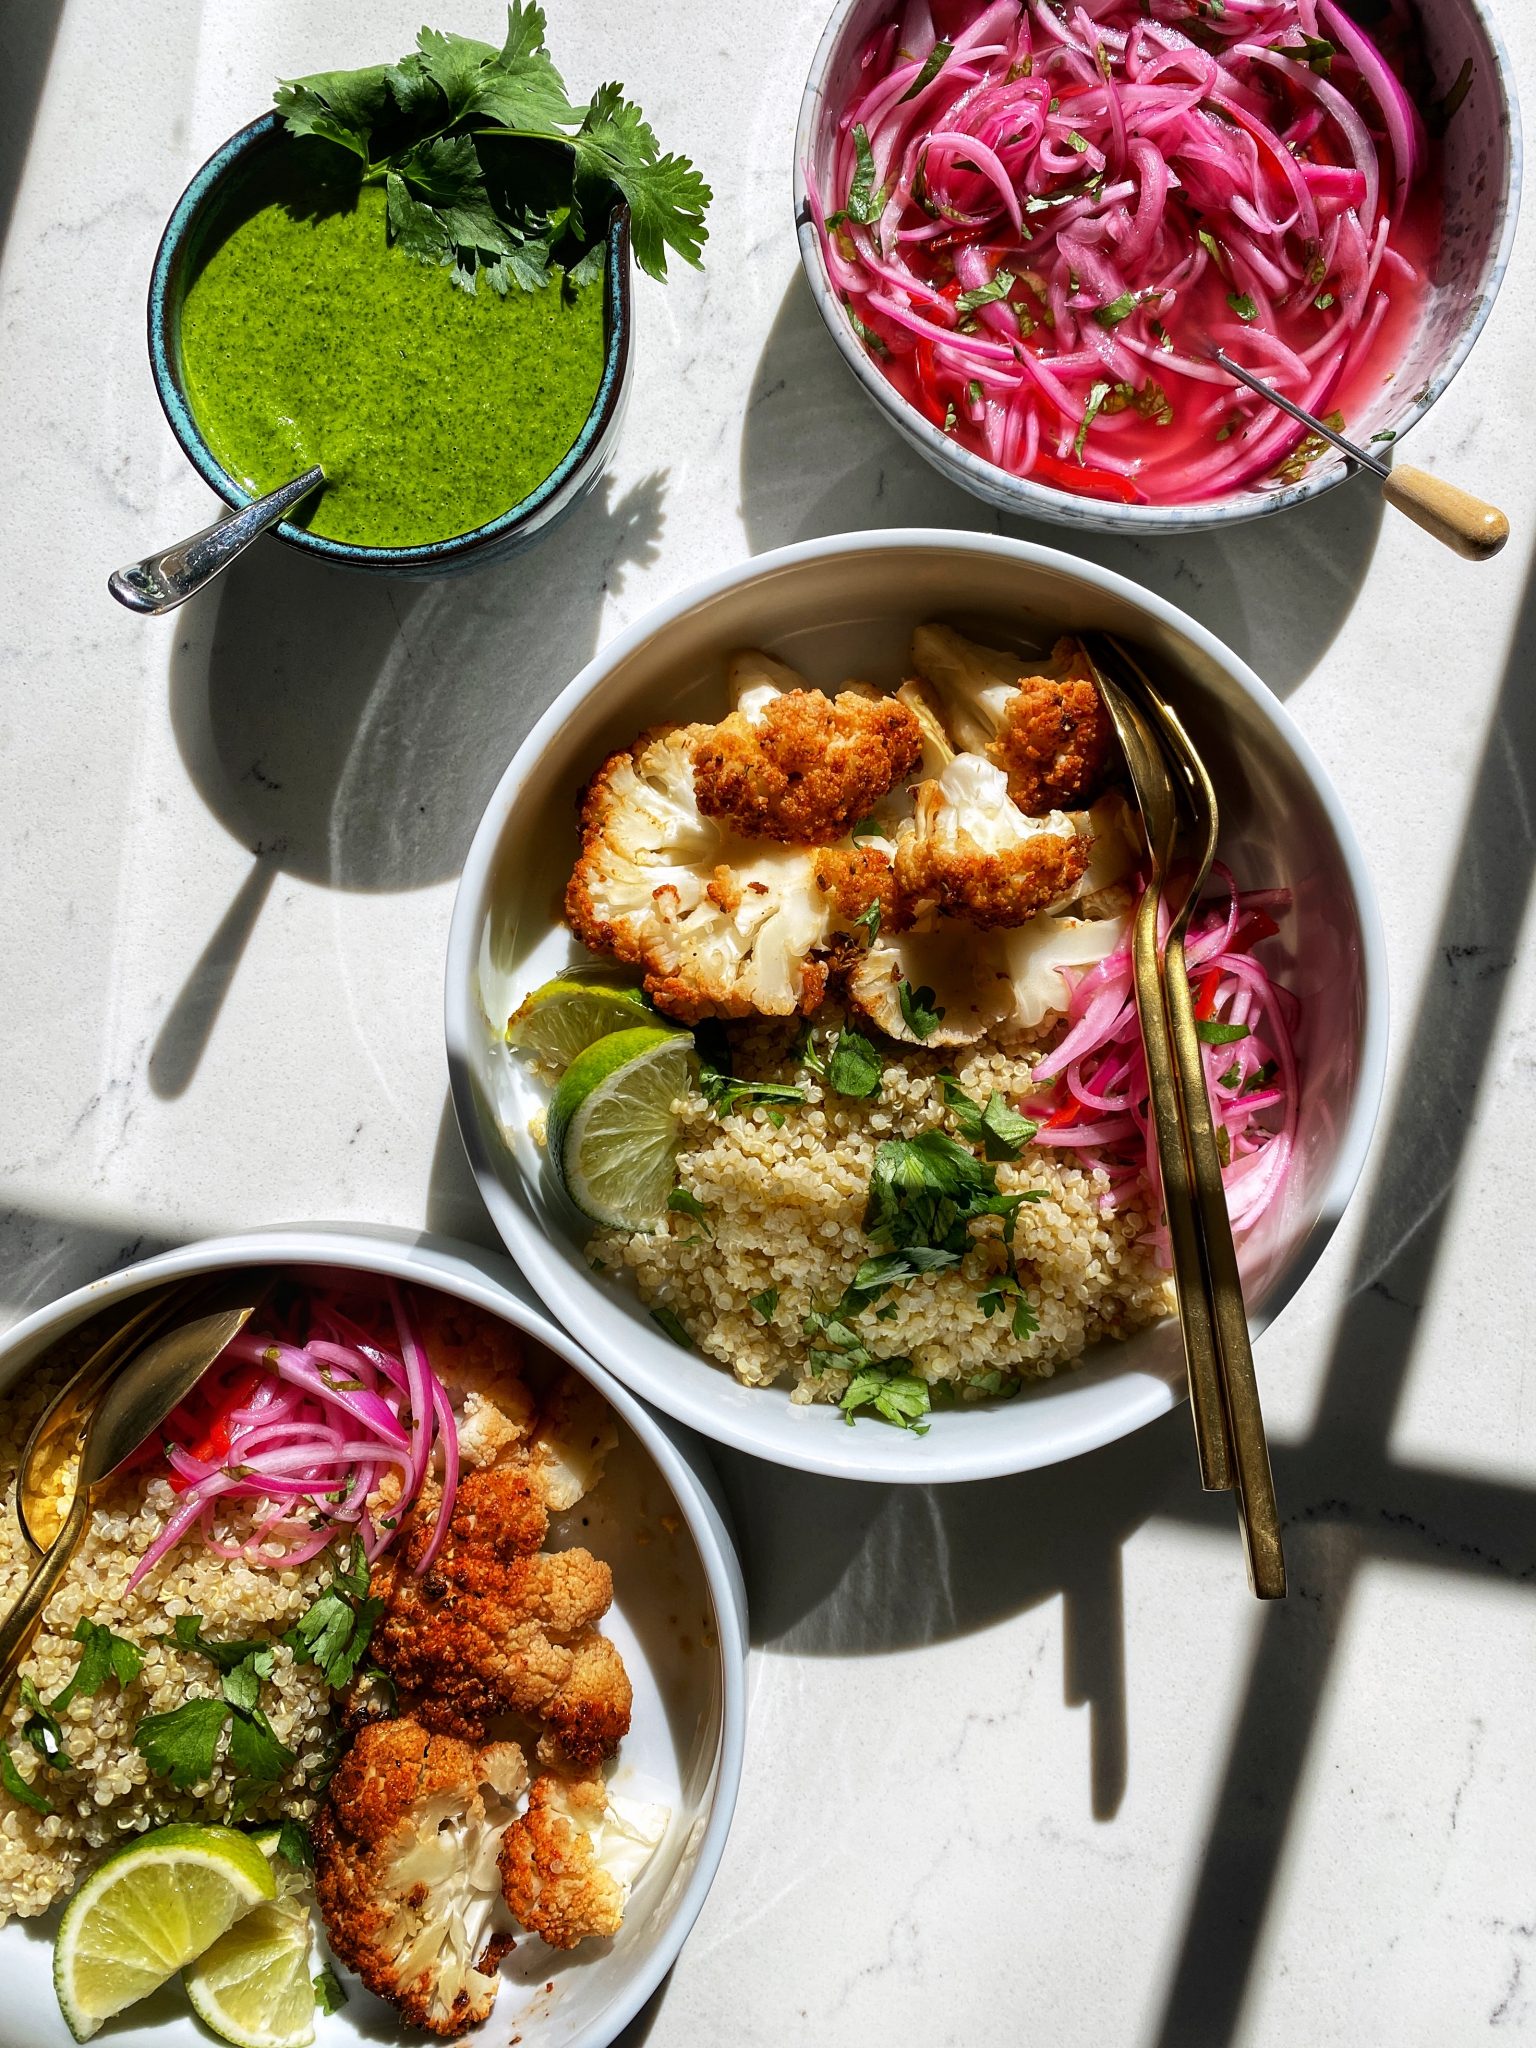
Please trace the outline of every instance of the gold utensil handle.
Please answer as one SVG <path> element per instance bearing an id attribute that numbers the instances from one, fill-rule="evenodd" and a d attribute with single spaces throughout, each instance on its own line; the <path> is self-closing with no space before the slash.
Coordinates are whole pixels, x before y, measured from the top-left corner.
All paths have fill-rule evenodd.
<path id="1" fill-rule="evenodd" d="M 1387 502 L 1405 514 L 1427 532 L 1466 559 L 1487 560 L 1499 552 L 1509 537 L 1509 524 L 1506 514 L 1445 480 L 1415 467 L 1398 465 L 1383 482 L 1383 494 Z"/>
<path id="2" fill-rule="evenodd" d="M 1163 984 L 1183 1103 L 1193 1196 L 1210 1284 L 1222 1384 L 1251 1585 L 1258 1598 L 1284 1598 L 1286 1581 L 1280 1523 L 1254 1366 L 1240 1275 L 1227 1208 L 1213 1119 L 1181 939 L 1165 949 Z"/>
<path id="3" fill-rule="evenodd" d="M 1215 1329 L 1202 1258 L 1200 1232 L 1182 1126 L 1172 1038 L 1164 1012 L 1156 929 L 1159 891 L 1154 884 L 1144 894 L 1133 929 L 1132 949 L 1135 990 L 1148 1071 L 1149 1102 L 1153 1119 L 1175 1277 L 1202 1485 L 1209 1491 L 1229 1490 L 1234 1483 Z"/>
<path id="4" fill-rule="evenodd" d="M 88 1490 L 79 1490 L 57 1541 L 39 1560 L 23 1590 L 0 1629 L 0 1707 L 7 1698 L 53 1590 L 71 1560 L 84 1531 L 89 1510 Z"/>

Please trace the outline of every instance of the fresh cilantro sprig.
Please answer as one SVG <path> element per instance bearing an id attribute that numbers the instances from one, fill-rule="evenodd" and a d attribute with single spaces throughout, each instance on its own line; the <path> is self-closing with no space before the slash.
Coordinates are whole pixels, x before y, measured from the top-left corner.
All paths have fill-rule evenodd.
<path id="1" fill-rule="evenodd" d="M 18 1697 L 28 1711 L 20 1733 L 52 1769 L 63 1770 L 73 1768 L 65 1744 L 65 1733 L 59 1717 L 77 1697 L 95 1698 L 114 1677 L 122 1688 L 134 1682 L 142 1667 L 142 1655 L 136 1646 L 107 1627 L 83 1616 L 76 1624 L 72 1639 L 83 1647 L 73 1675 L 50 1701 L 43 1701 L 33 1680 L 24 1674 L 19 1681 Z"/>
<path id="2" fill-rule="evenodd" d="M 360 1539 L 354 1536 L 346 1564 L 333 1568 L 331 1581 L 285 1637 L 298 1660 L 316 1665 L 333 1691 L 346 1687 L 356 1673 L 384 1607 L 383 1599 L 370 1595 L 370 1567 Z"/>
<path id="3" fill-rule="evenodd" d="M 922 1420 L 931 1410 L 931 1395 L 928 1382 L 910 1370 L 900 1370 L 911 1365 L 906 1359 L 870 1363 L 857 1370 L 838 1403 L 846 1422 L 851 1426 L 865 1409 L 891 1424 L 920 1436 L 926 1434 L 929 1426 Z"/>
<path id="4" fill-rule="evenodd" d="M 731 1115 L 746 1105 L 804 1104 L 806 1098 L 803 1089 L 789 1085 L 742 1080 L 705 1061 L 700 1061 L 699 1086 L 705 1100 L 719 1118 Z"/>
<path id="5" fill-rule="evenodd" d="M 600 247 L 574 261 L 580 244 L 592 239 L 614 189 L 627 201 L 635 259 L 650 276 L 665 278 L 669 249 L 693 265 L 700 263 L 711 191 L 688 158 L 663 153 L 643 115 L 617 83 L 602 84 L 585 107 L 574 105 L 544 43 L 546 19 L 540 6 L 512 0 L 503 46 L 423 28 L 414 51 L 395 63 L 281 81 L 274 100 L 290 134 L 321 138 L 358 158 L 362 182 L 384 185 L 389 239 L 406 254 L 451 270 L 453 281 L 472 293 L 481 274 L 497 292 L 541 289 L 564 269 L 576 284 L 586 283 L 601 270 Z M 563 145 L 569 157 L 569 187 L 555 204 L 539 207 L 509 188 L 486 144 L 510 136 Z M 573 259 L 567 268 L 557 256 L 563 245 Z"/>
<path id="6" fill-rule="evenodd" d="M 902 979 L 898 987 L 898 997 L 904 1022 L 917 1039 L 926 1040 L 937 1027 L 945 1013 L 943 1006 L 937 1005 L 934 990 L 926 985 L 915 989 L 909 980 Z"/>
<path id="7" fill-rule="evenodd" d="M 1006 1232 L 1022 1201 L 1040 1199 L 1038 1190 L 1005 1195 L 998 1191 L 995 1166 L 982 1160 L 948 1134 L 932 1130 L 915 1139 L 886 1139 L 876 1149 L 863 1225 L 866 1235 L 899 1250 L 927 1247 L 963 1254 L 971 1247 L 970 1223 L 988 1215 L 1002 1216 Z"/>
<path id="8" fill-rule="evenodd" d="M 231 1811 L 238 1818 L 264 1789 L 281 1778 L 296 1760 L 294 1751 L 279 1739 L 260 1703 L 261 1685 L 273 1675 L 276 1647 L 269 1641 L 216 1641 L 203 1634 L 201 1615 L 184 1614 L 175 1619 L 169 1642 L 212 1663 L 220 1676 L 220 1691 L 216 1696 L 194 1698 L 167 1712 L 142 1718 L 134 1733 L 134 1745 L 155 1775 L 167 1778 L 175 1790 L 188 1790 L 210 1779 L 227 1729 L 226 1760 L 235 1774 Z"/>

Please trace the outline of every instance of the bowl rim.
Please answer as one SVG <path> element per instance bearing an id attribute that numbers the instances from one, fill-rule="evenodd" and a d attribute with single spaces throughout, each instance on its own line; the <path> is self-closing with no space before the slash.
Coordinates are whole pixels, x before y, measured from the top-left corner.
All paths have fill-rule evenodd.
<path id="1" fill-rule="evenodd" d="M 664 1423 L 520 1291 L 517 1272 L 505 1255 L 436 1233 L 369 1224 L 314 1222 L 276 1225 L 190 1242 L 85 1283 L 26 1316 L 0 1335 L 0 1386 L 18 1350 L 21 1372 L 47 1336 L 149 1286 L 191 1274 L 262 1264 L 339 1266 L 377 1273 L 436 1289 L 482 1308 L 533 1338 L 591 1381 L 632 1430 L 673 1493 L 695 1545 L 715 1610 L 721 1690 L 721 1723 L 712 1793 L 693 1868 L 652 1948 L 633 1970 L 629 1982 L 589 2026 L 568 2037 L 568 2048 L 605 2048 L 628 2025 L 672 1969 L 712 1886 L 733 1820 L 745 1753 L 748 1639 L 745 1587 L 729 1524 L 710 1486 L 715 1476 L 705 1456 L 697 1472 Z"/>
<path id="2" fill-rule="evenodd" d="M 373 546 L 331 539 L 285 518 L 270 530 L 279 538 L 325 560 L 354 567 L 381 568 L 396 572 L 444 569 L 542 524 L 552 507 L 575 482 L 616 421 L 625 392 L 632 349 L 632 319 L 629 206 L 617 198 L 604 233 L 607 247 L 605 290 L 610 323 L 600 384 L 581 430 L 556 467 L 513 507 L 482 525 L 437 541 L 396 546 Z M 182 452 L 212 490 L 236 510 L 253 502 L 252 495 L 223 469 L 206 442 L 179 373 L 172 339 L 173 315 L 185 287 L 177 288 L 177 272 L 193 233 L 226 178 L 277 134 L 280 116 L 269 109 L 227 138 L 194 174 L 174 206 L 162 232 L 151 273 L 146 312 L 148 350 L 157 398 Z"/>
<path id="3" fill-rule="evenodd" d="M 587 1304 L 597 1284 L 567 1269 L 533 1211 L 503 1184 L 477 1114 L 471 1071 L 476 1040 L 485 1031 L 473 990 L 499 840 L 516 806 L 534 784 L 548 749 L 576 706 L 603 689 L 612 669 L 685 615 L 739 586 L 807 564 L 875 551 L 925 550 L 993 556 L 1050 572 L 1123 601 L 1188 639 L 1245 695 L 1291 751 L 1330 823 L 1358 910 L 1363 1004 L 1359 1075 L 1353 1103 L 1312 1226 L 1291 1253 L 1252 1324 L 1256 1332 L 1266 1329 L 1297 1291 L 1339 1224 L 1368 1157 L 1383 1092 L 1388 1038 L 1388 967 L 1376 892 L 1362 847 L 1329 775 L 1283 704 L 1224 642 L 1179 608 L 1114 571 L 1043 544 L 961 529 L 896 528 L 854 532 L 800 542 L 733 564 L 663 599 L 602 648 L 549 705 L 517 750 L 488 802 L 467 853 L 453 908 L 445 962 L 444 1023 L 451 1096 L 470 1167 L 495 1226 L 524 1277 L 549 1309 L 595 1357 L 606 1360 L 610 1349 Z M 902 1439 L 884 1446 L 878 1467 L 861 1459 L 852 1431 L 820 1432 L 793 1447 L 763 1441 L 751 1405 L 715 1400 L 709 1385 L 697 1396 L 683 1383 L 629 1356 L 607 1367 L 644 1399 L 712 1440 L 793 1469 L 875 1482 L 927 1484 L 1004 1476 L 1073 1457 L 1129 1434 L 1184 1401 L 1182 1369 L 1169 1381 L 1144 1372 L 1134 1375 L 1114 1427 L 1057 1425 L 1053 1448 L 1039 1457 L 1023 1456 L 1002 1437 L 944 1445 L 937 1432 L 915 1446 Z M 725 1388 L 737 1384 L 718 1366 Z"/>
<path id="4" fill-rule="evenodd" d="M 1062 524 L 1141 535 L 1187 533 L 1238 524 L 1298 505 L 1331 490 L 1351 476 L 1354 467 L 1341 457 L 1280 490 L 1181 506 L 1126 506 L 1082 497 L 1019 477 L 949 439 L 883 376 L 855 337 L 830 280 L 809 208 L 806 175 L 828 72 L 849 16 L 868 0 L 836 0 L 809 67 L 799 107 L 792 165 L 793 215 L 801 264 L 818 313 L 847 366 L 900 432 L 944 474 L 985 501 L 1019 516 L 1033 515 Z M 1461 327 L 1441 366 L 1425 383 L 1398 424 L 1392 453 L 1444 392 L 1467 359 L 1488 318 L 1508 267 L 1518 218 L 1523 176 L 1523 140 L 1513 66 L 1486 0 L 1462 0 L 1487 42 L 1505 138 L 1501 223 L 1487 253 Z"/>

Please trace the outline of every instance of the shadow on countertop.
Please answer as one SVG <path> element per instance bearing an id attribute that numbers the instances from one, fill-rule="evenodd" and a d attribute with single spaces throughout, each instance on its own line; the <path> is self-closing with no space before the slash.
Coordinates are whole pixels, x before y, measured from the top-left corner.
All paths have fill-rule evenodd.
<path id="1" fill-rule="evenodd" d="M 918 525 L 998 532 L 1079 555 L 1130 578 L 1192 614 L 1249 663 L 1276 694 L 1286 697 L 1311 673 L 1351 611 L 1375 548 L 1383 507 L 1376 480 L 1359 475 L 1307 505 L 1221 531 L 1157 539 L 1126 539 L 1004 516 L 949 482 L 901 439 L 850 374 L 825 328 L 801 271 L 797 270 L 763 346 L 747 409 L 741 442 L 741 498 L 752 552 L 843 531 Z"/>
<path id="2" fill-rule="evenodd" d="M 608 477 L 543 546 L 565 557 L 560 578 L 530 573 L 526 557 L 463 578 L 424 585 L 328 567 L 274 541 L 262 541 L 182 613 L 168 677 L 173 728 L 190 778 L 215 816 L 252 855 L 252 867 L 172 1002 L 150 1057 L 149 1078 L 157 1095 L 175 1098 L 189 1086 L 273 881 L 281 871 L 339 890 L 404 891 L 434 884 L 457 874 L 485 803 L 512 754 L 547 703 L 597 648 L 604 598 L 630 570 L 653 562 L 664 520 L 665 474 L 657 472 L 620 495 Z"/>
<path id="3" fill-rule="evenodd" d="M 5 62 L 0 67 L 0 255 L 4 250 L 11 216 L 21 181 L 63 11 L 63 0 L 28 0 L 28 4 L 5 10 Z"/>

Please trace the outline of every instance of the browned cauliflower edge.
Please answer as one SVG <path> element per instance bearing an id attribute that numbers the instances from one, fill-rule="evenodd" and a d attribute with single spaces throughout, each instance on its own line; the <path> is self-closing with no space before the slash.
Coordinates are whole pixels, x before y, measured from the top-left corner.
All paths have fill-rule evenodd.
<path id="1" fill-rule="evenodd" d="M 910 707 L 890 697 L 868 697 L 847 689 L 834 699 L 816 690 L 796 690 L 771 698 L 756 721 L 737 711 L 697 735 L 691 748 L 700 813 L 725 821 L 740 834 L 797 845 L 822 845 L 840 838 L 922 760 L 923 733 Z"/>

